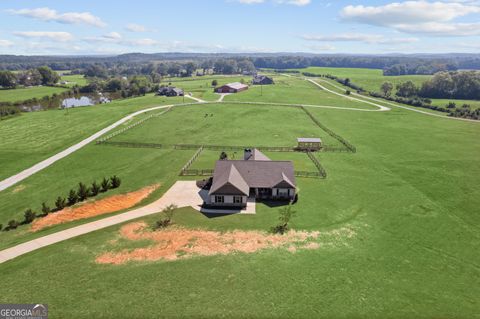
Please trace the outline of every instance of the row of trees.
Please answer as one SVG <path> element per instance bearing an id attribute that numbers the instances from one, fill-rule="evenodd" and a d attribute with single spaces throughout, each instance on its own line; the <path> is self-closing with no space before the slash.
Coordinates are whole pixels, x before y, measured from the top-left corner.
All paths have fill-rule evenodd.
<path id="1" fill-rule="evenodd" d="M 440 72 L 435 74 L 431 79 L 424 82 L 418 92 L 419 95 L 423 97 L 434 98 L 444 98 L 463 99 L 480 100 L 480 71 L 457 71 L 455 72 Z"/>
<path id="2" fill-rule="evenodd" d="M 413 63 L 395 64 L 386 68 L 384 68 L 383 73 L 386 76 L 413 75 L 430 75 L 434 74 L 438 72 L 445 71 L 457 70 L 457 66 L 455 64 L 446 62 L 416 62 L 418 63 Z"/>
<path id="3" fill-rule="evenodd" d="M 25 86 L 35 86 L 42 85 L 51 86 L 55 85 L 59 82 L 60 78 L 57 72 L 46 66 L 36 68 L 16 73 L 9 71 L 0 71 L 0 87 L 11 89 L 17 87 L 18 85 Z"/>
<path id="4" fill-rule="evenodd" d="M 94 197 L 101 193 L 107 192 L 108 190 L 118 188 L 122 181 L 115 175 L 108 179 L 104 177 L 102 181 L 99 185 L 95 180 L 90 187 L 80 182 L 77 189 L 71 189 L 67 197 L 58 196 L 55 202 L 55 206 L 52 210 L 44 201 L 41 208 L 42 214 L 37 213 L 31 209 L 27 209 L 24 213 L 24 220 L 20 222 L 14 219 L 10 220 L 7 225 L 3 230 L 8 231 L 16 229 L 18 226 L 32 223 L 35 219 L 44 217 L 51 213 L 54 213 L 60 211 L 66 207 L 75 205 L 77 203 L 84 201 L 90 197 Z M 4 225 L 0 224 L 0 229 L 1 231 Z"/>

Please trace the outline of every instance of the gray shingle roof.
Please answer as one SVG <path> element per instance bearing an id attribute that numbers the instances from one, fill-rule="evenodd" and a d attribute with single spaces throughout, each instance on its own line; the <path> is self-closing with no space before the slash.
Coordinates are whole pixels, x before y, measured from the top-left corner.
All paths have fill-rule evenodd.
<path id="1" fill-rule="evenodd" d="M 297 141 L 301 143 L 301 142 L 308 143 L 321 143 L 321 139 L 319 138 L 298 138 Z"/>
<path id="2" fill-rule="evenodd" d="M 213 179 L 213 183 L 210 192 L 211 195 L 218 194 L 231 194 L 229 193 L 222 193 L 222 191 L 231 191 L 228 186 L 233 185 L 243 193 L 248 195 L 249 188 L 272 188 L 278 185 L 294 187 L 296 185 L 294 173 L 293 163 L 289 161 L 241 160 L 221 160 L 216 162 Z M 238 175 L 234 172 L 237 171 Z M 245 183 L 247 187 L 245 189 Z"/>

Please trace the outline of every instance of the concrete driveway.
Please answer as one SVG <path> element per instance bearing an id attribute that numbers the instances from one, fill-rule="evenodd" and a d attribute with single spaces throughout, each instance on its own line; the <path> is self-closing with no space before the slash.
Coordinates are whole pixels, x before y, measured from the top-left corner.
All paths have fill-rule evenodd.
<path id="1" fill-rule="evenodd" d="M 249 214 L 255 213 L 255 203 L 250 203 L 246 210 L 241 211 L 221 210 L 202 210 L 202 205 L 207 192 L 198 188 L 195 181 L 177 181 L 160 199 L 148 205 L 128 211 L 124 213 L 109 217 L 44 236 L 18 245 L 4 250 L 0 251 L 0 263 L 4 262 L 38 249 L 72 238 L 98 230 L 139 218 L 160 212 L 169 205 L 174 204 L 179 207 L 192 207 L 196 210 L 205 213 L 232 214 L 236 213 Z"/>

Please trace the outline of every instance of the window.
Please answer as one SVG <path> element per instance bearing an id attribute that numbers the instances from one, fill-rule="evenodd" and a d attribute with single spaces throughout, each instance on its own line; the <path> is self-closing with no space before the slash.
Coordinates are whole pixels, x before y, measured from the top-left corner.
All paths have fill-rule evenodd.
<path id="1" fill-rule="evenodd" d="M 233 198 L 233 202 L 236 203 L 242 203 L 243 201 L 241 196 L 234 196 Z"/>
<path id="2" fill-rule="evenodd" d="M 215 198 L 215 202 L 218 203 L 224 203 L 224 196 L 220 196 L 216 195 Z"/>

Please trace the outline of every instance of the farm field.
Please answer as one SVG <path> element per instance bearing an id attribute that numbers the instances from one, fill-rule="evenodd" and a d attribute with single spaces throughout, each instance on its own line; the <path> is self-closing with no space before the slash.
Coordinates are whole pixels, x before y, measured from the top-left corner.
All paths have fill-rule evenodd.
<path id="1" fill-rule="evenodd" d="M 195 105 L 173 108 L 168 112 L 161 116 L 153 118 L 141 125 L 116 136 L 110 141 L 153 143 L 171 145 L 180 144 L 220 145 L 235 146 L 284 146 L 291 147 L 296 146 L 296 137 L 321 137 L 327 145 L 336 145 L 338 142 L 329 136 L 315 125 L 301 109 L 294 107 L 221 103 L 223 104 L 210 104 L 203 106 Z M 179 127 L 177 123 L 183 123 Z"/>
<path id="2" fill-rule="evenodd" d="M 394 76 L 384 76 L 381 69 L 350 68 L 334 68 L 310 67 L 309 68 L 297 69 L 302 72 L 309 72 L 315 74 L 328 74 L 343 78 L 350 78 L 351 82 L 356 84 L 362 87 L 366 90 L 380 92 L 380 86 L 386 81 L 392 82 L 395 86 L 402 82 L 411 81 L 420 87 L 423 82 L 432 77 L 429 75 L 416 75 Z"/>
<path id="3" fill-rule="evenodd" d="M 169 98 L 147 95 L 147 96 L 133 99 L 119 100 L 111 103 L 88 107 L 69 109 L 68 112 L 64 110 L 53 110 L 23 113 L 19 116 L 0 122 L 0 161 L 2 165 L 0 172 L 0 180 L 19 172 L 26 168 L 87 137 L 124 116 L 140 109 L 170 103 L 178 103 L 182 100 L 175 98 Z"/>
<path id="4" fill-rule="evenodd" d="M 480 239 L 478 235 L 480 192 L 478 188 L 480 148 L 477 142 L 480 131 L 479 124 L 433 117 L 394 107 L 388 112 L 366 112 L 308 107 L 309 111 L 322 123 L 357 147 L 357 154 L 323 152 L 315 154 L 328 173 L 327 179 L 298 178 L 299 200 L 293 207 L 297 214 L 290 225 L 296 230 L 320 232 L 322 239 L 316 249 L 290 250 L 279 248 L 252 252 L 188 258 L 175 261 L 131 262 L 120 265 L 98 264 L 95 259 L 104 252 L 130 250 L 151 245 L 151 241 L 130 241 L 120 236 L 121 224 L 41 249 L 0 265 L 0 294 L 6 300 L 40 300 L 49 304 L 52 318 L 96 317 L 100 314 L 121 317 L 136 317 L 141 311 L 142 317 L 270 317 L 321 318 L 343 317 L 376 318 L 440 317 L 476 318 L 480 304 L 480 258 L 477 253 Z M 193 178 L 178 177 L 179 170 L 195 151 L 126 148 L 91 144 L 0 194 L 0 223 L 22 216 L 24 210 L 31 206 L 38 210 L 42 201 L 50 201 L 60 194 L 65 194 L 80 181 L 88 182 L 115 174 L 122 178 L 122 186 L 104 196 L 126 192 L 156 183 L 162 185 L 147 202 L 159 197 L 178 179 L 188 180 Z M 225 103 L 177 107 L 115 137 L 111 141 L 151 142 L 169 144 L 203 143 L 233 145 L 249 144 L 282 146 L 300 136 L 321 136 L 328 144 L 329 138 L 300 109 L 282 106 L 237 104 L 229 100 Z M 209 217 L 189 208 L 178 209 L 174 216 L 175 227 L 220 231 L 267 231 L 278 222 L 278 208 L 257 202 L 257 214 Z M 15 137 L 6 146 L 18 145 L 20 154 L 44 139 L 46 144 L 37 148 L 51 153 L 71 143 L 79 136 L 69 131 L 69 137 L 52 143 L 51 133 L 27 142 L 19 133 L 31 124 L 35 133 L 42 129 L 33 125 L 38 119 L 52 123 L 51 132 L 62 132 L 72 125 L 45 117 L 60 110 L 23 115 L 0 124 L 0 136 Z M 95 118 L 89 125 L 89 131 L 113 121 L 108 114 L 118 116 L 162 101 L 157 97 L 147 97 L 113 102 L 106 110 L 94 107 L 72 110 L 75 117 L 84 121 Z M 310 99 L 328 99 L 340 106 L 359 108 L 358 103 L 317 89 L 312 85 L 297 79 L 290 84 L 297 89 L 288 94 L 292 102 L 310 104 Z M 33 234 L 25 227 L 15 232 L 0 232 L 0 248 L 68 227 L 61 225 Z M 293 160 L 297 170 L 311 170 L 313 166 L 305 154 L 264 152 L 273 159 Z M 282 97 L 275 87 L 264 86 L 262 100 L 254 96 L 254 90 L 227 97 L 247 100 L 247 92 L 256 101 L 275 102 Z M 212 167 L 220 152 L 204 151 L 191 167 L 196 168 Z M 139 220 L 151 225 L 161 216 L 153 215 Z M 6 160 L 10 163 L 16 155 L 12 153 Z M 3 125 L 10 122 L 8 132 Z"/>
<path id="5" fill-rule="evenodd" d="M 80 86 L 84 86 L 87 84 L 87 80 L 84 76 L 80 74 L 81 75 L 62 75 L 61 77 L 61 81 L 68 81 L 67 86 L 72 87 L 76 85 Z"/>
<path id="6" fill-rule="evenodd" d="M 40 87 L 20 88 L 16 89 L 0 90 L 0 102 L 12 102 L 22 101 L 35 98 L 41 98 L 45 96 L 50 96 L 56 93 L 61 93 L 67 90 L 60 87 L 56 87 L 38 86 Z"/>

